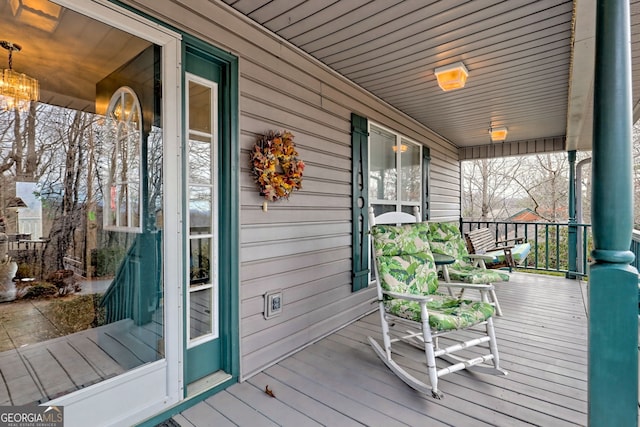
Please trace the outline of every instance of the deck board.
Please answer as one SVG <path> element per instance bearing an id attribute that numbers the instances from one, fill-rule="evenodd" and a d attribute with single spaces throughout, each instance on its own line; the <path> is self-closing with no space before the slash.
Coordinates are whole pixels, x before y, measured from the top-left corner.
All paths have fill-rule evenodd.
<path id="1" fill-rule="evenodd" d="M 238 399 L 227 391 L 223 391 L 209 398 L 205 401 L 236 425 L 252 425 L 268 427 L 277 427 L 278 425 L 260 412 Z M 217 425 L 208 421 L 208 425 Z"/>
<path id="2" fill-rule="evenodd" d="M 442 400 L 436 400 L 413 390 L 392 374 L 373 352 L 367 340 L 368 335 L 380 340 L 379 314 L 375 312 L 343 328 L 277 363 L 242 383 L 231 386 L 225 393 L 235 396 L 276 425 L 287 425 L 286 415 L 292 416 L 291 409 L 323 425 L 379 425 L 532 426 L 583 426 L 587 424 L 587 321 L 584 297 L 585 282 L 533 274 L 513 273 L 509 282 L 496 284 L 497 294 L 505 316 L 494 318 L 502 366 L 510 373 L 506 376 L 496 376 L 460 371 L 440 378 L 440 389 L 446 394 Z M 203 404 L 208 407 L 207 411 L 222 410 L 225 402 L 212 400 L 198 404 L 173 419 L 184 427 L 201 427 L 211 425 L 209 419 L 193 416 Z M 397 360 L 414 374 L 426 378 L 423 353 L 407 345 Z M 267 383 L 276 395 L 275 400 L 262 391 Z M 474 355 L 479 349 L 473 348 L 465 351 Z M 237 422 L 236 425 L 256 425 Z"/>
<path id="3" fill-rule="evenodd" d="M 268 385 L 272 390 L 276 390 L 275 394 L 277 400 L 286 402 L 289 406 L 294 408 L 322 425 L 343 426 L 348 427 L 361 426 L 361 424 L 341 413 L 300 392 L 286 383 L 281 381 L 277 378 L 269 375 L 267 371 L 251 377 L 247 382 L 261 390 Z"/>
<path id="4" fill-rule="evenodd" d="M 456 408 L 463 406 L 467 407 L 467 403 L 455 397 L 444 402 L 435 403 L 426 396 L 414 392 L 401 381 L 389 373 L 385 366 L 381 366 L 376 356 L 371 353 L 363 353 L 348 340 L 341 342 L 340 338 L 332 336 L 331 339 L 321 341 L 316 348 L 298 353 L 292 358 L 304 360 L 309 364 L 317 366 L 324 366 L 327 371 L 332 372 L 340 379 L 347 378 L 356 378 L 352 381 L 365 390 L 369 390 L 394 403 L 393 410 L 388 412 L 403 422 L 407 422 L 411 425 L 419 424 L 434 425 L 472 425 L 476 426 L 489 425 L 481 422 L 478 409 L 482 412 L 482 408 L 473 408 L 465 413 L 461 413 Z M 353 357 L 339 357 L 350 353 Z M 359 375 L 364 369 L 367 375 Z"/>
<path id="5" fill-rule="evenodd" d="M 143 331 L 129 323 L 120 322 L 40 342 L 26 344 L 19 348 L 0 352 L 0 405 L 22 405 L 42 403 L 52 399 L 89 386 L 122 373 L 143 363 L 136 355 L 144 354 L 155 359 L 155 350 L 151 351 L 148 342 L 158 342 L 150 331 Z M 116 344 L 111 337 L 117 337 Z"/>
<path id="6" fill-rule="evenodd" d="M 183 423 L 180 418 L 174 418 L 181 426 L 185 427 L 193 425 L 194 426 L 207 426 L 207 425 L 223 427 L 235 427 L 236 425 L 207 403 L 203 402 L 184 411 L 181 415 L 189 424 Z"/>
<path id="7" fill-rule="evenodd" d="M 82 357 L 69 342 L 61 341 L 49 346 L 48 350 L 51 356 L 55 359 L 66 374 L 77 388 L 82 388 L 92 384 L 102 379 L 101 375 L 89 364 L 87 360 Z"/>
<path id="8" fill-rule="evenodd" d="M 88 362 L 103 380 L 117 375 L 124 372 L 124 368 L 112 357 L 100 348 L 94 338 L 90 335 L 85 334 L 81 334 L 75 336 L 69 340 L 69 344 L 76 350 L 81 357 Z"/>
<path id="9" fill-rule="evenodd" d="M 271 399 L 264 399 L 265 389 L 258 389 L 253 383 L 245 382 L 242 387 L 237 387 L 229 391 L 229 393 L 266 416 L 270 419 L 284 419 L 283 427 L 293 427 L 306 426 L 310 427 L 317 426 L 319 427 L 323 425 L 295 408 L 290 406 L 276 397 Z"/>

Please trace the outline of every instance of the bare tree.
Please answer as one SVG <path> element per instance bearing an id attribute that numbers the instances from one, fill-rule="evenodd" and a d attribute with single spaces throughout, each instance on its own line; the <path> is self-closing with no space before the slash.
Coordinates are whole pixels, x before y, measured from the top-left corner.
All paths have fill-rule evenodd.
<path id="1" fill-rule="evenodd" d="M 518 188 L 512 184 L 513 176 L 517 175 L 521 167 L 520 163 L 511 159 L 501 158 L 503 159 L 483 159 L 463 163 L 462 168 L 463 204 L 463 216 L 480 219 L 484 221 L 501 218 L 510 214 L 513 208 L 509 202 L 517 197 Z"/>
<path id="2" fill-rule="evenodd" d="M 568 211 L 569 165 L 566 153 L 547 153 L 547 154 L 496 159 L 483 159 L 462 163 L 462 204 L 463 216 L 485 220 L 504 219 L 524 208 L 529 208 L 545 219 L 555 222 L 568 219 Z M 578 157 L 588 156 L 585 154 Z"/>
<path id="3" fill-rule="evenodd" d="M 48 179 L 44 183 L 43 193 L 47 193 L 48 199 L 52 201 L 51 209 L 55 209 L 56 213 L 49 235 L 49 240 L 44 251 L 43 262 L 51 269 L 64 269 L 63 260 L 73 242 L 74 231 L 83 222 L 83 209 L 79 209 L 80 198 L 86 195 L 86 190 L 84 186 L 82 176 L 87 173 L 87 145 L 84 140 L 91 135 L 89 131 L 93 121 L 92 114 L 79 111 L 60 110 L 57 115 L 61 125 L 58 130 L 62 158 L 58 164 L 64 165 L 59 171 L 49 170 Z"/>

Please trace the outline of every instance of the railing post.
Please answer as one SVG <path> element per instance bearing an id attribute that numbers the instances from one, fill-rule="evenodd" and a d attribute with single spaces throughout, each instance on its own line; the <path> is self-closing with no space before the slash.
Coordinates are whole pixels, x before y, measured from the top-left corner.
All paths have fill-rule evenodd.
<path id="1" fill-rule="evenodd" d="M 628 0 L 598 0 L 596 15 L 593 148 L 592 175 L 592 216 L 594 249 L 592 254 L 595 261 L 589 271 L 588 423 L 589 427 L 610 426 L 638 426 L 638 271 L 630 265 L 634 257 L 630 250 L 633 225 L 632 124 L 632 101 L 630 35 L 630 6 Z"/>
<path id="2" fill-rule="evenodd" d="M 577 264 L 579 269 L 578 272 L 582 274 L 586 274 L 587 256 L 587 251 L 583 248 L 587 247 L 587 238 L 588 234 L 587 229 L 584 225 L 582 228 L 582 232 L 577 234 L 577 241 L 578 255 Z M 584 222 L 582 204 L 582 191 L 580 191 L 575 193 L 576 207 L 575 205 L 576 221 L 582 225 Z M 591 162 L 592 158 L 586 158 L 577 163 L 576 168 L 576 175 L 575 180 L 577 188 L 581 188 L 582 178 L 582 167 Z"/>
<path id="3" fill-rule="evenodd" d="M 568 151 L 569 169 L 569 192 L 568 196 L 569 200 L 568 207 L 569 212 L 568 229 L 568 270 L 566 274 L 566 277 L 571 279 L 576 278 L 577 264 L 577 255 L 578 251 L 577 240 L 576 209 L 576 150 Z"/>

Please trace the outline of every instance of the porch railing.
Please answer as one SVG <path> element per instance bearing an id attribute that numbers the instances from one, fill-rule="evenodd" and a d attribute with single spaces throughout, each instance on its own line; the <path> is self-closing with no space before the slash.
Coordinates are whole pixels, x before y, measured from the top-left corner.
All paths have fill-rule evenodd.
<path id="1" fill-rule="evenodd" d="M 161 245 L 161 232 L 138 234 L 120 263 L 116 271 L 115 277 L 101 299 L 100 306 L 105 308 L 105 316 L 106 324 L 129 318 L 133 320 L 137 326 L 151 321 L 153 313 L 158 307 L 162 296 Z"/>
<path id="2" fill-rule="evenodd" d="M 640 270 L 640 231 L 634 229 L 632 236 L 631 250 L 635 256 L 634 260 L 631 265 L 633 265 L 639 272 Z"/>
<path id="3" fill-rule="evenodd" d="M 550 271 L 563 273 L 568 277 L 580 277 L 587 274 L 587 266 L 590 260 L 589 255 L 592 248 L 591 224 L 561 223 L 520 222 L 492 221 L 473 221 L 463 220 L 460 227 L 463 234 L 474 229 L 486 227 L 492 230 L 498 240 L 509 238 L 522 237 L 531 244 L 531 251 L 520 267 L 527 269 Z M 640 250 L 640 233 L 638 233 L 638 250 Z"/>

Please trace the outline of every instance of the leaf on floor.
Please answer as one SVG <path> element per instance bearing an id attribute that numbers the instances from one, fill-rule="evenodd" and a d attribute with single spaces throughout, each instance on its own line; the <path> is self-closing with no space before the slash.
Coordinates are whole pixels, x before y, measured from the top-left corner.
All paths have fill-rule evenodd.
<path id="1" fill-rule="evenodd" d="M 268 385 L 266 385 L 265 389 L 265 393 L 274 398 L 276 397 L 272 390 L 270 389 Z"/>

